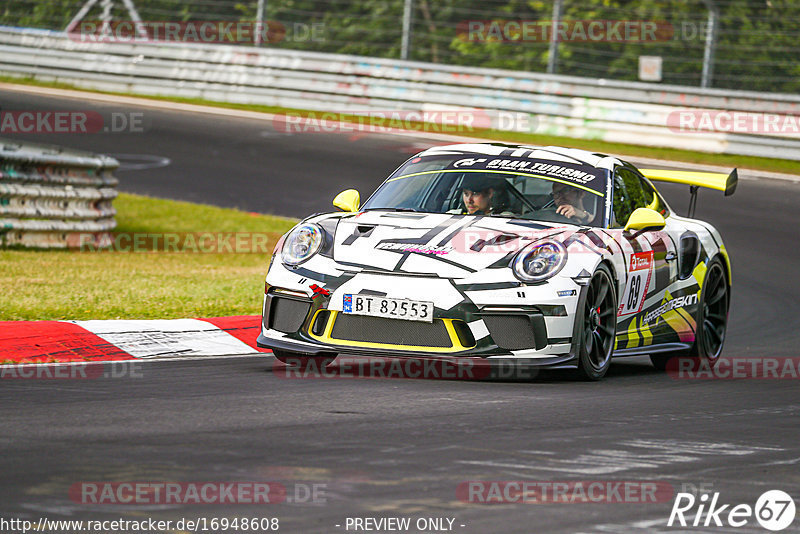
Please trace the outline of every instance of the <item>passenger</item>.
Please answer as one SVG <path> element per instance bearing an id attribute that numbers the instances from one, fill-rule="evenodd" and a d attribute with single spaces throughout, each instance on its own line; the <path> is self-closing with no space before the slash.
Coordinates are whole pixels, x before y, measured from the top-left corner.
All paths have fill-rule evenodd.
<path id="1" fill-rule="evenodd" d="M 585 210 L 583 205 L 584 191 L 575 187 L 557 182 L 554 182 L 552 188 L 553 200 L 556 207 L 556 213 L 568 218 L 574 219 L 578 224 L 588 224 L 593 218 L 592 214 Z"/>

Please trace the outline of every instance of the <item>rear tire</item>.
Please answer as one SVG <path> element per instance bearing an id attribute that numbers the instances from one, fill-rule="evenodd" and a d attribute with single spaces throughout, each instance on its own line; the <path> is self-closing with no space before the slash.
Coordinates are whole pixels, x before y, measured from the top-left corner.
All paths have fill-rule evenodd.
<path id="1" fill-rule="evenodd" d="M 272 352 L 276 359 L 287 366 L 300 371 L 305 371 L 322 370 L 335 360 L 336 356 L 308 356 L 288 351 L 273 348 Z"/>
<path id="2" fill-rule="evenodd" d="M 682 352 L 650 355 L 651 361 L 655 368 L 662 371 L 666 370 L 670 358 L 685 356 L 699 359 L 701 363 L 711 368 L 715 365 L 721 354 L 726 333 L 729 304 L 729 289 L 725 267 L 719 258 L 714 258 L 708 265 L 702 287 L 696 320 L 695 340 L 689 352 Z"/>
<path id="3" fill-rule="evenodd" d="M 709 263 L 700 297 L 701 304 L 698 313 L 695 341 L 690 352 L 690 356 L 699 358 L 712 367 L 716 364 L 721 354 L 726 334 L 729 304 L 729 295 L 726 271 L 721 261 L 717 257 Z"/>
<path id="4" fill-rule="evenodd" d="M 596 381 L 603 378 L 610 366 L 616 335 L 617 309 L 617 297 L 616 290 L 610 270 L 602 263 L 595 272 L 586 290 L 585 299 L 579 303 L 580 309 L 577 317 L 575 330 L 578 336 L 576 352 L 578 359 L 577 375 L 584 380 Z"/>

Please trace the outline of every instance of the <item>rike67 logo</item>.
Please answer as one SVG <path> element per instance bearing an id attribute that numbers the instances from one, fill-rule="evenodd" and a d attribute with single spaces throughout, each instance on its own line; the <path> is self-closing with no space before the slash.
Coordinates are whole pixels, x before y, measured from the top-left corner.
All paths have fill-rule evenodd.
<path id="1" fill-rule="evenodd" d="M 707 493 L 703 493 L 697 498 L 694 494 L 681 492 L 676 496 L 667 526 L 720 527 L 728 527 L 739 528 L 749 524 L 754 518 L 762 528 L 772 531 L 781 531 L 793 524 L 796 513 L 795 504 L 790 495 L 780 490 L 769 490 L 761 495 L 757 500 L 754 507 L 747 504 L 723 504 L 719 502 L 720 493 L 716 492 L 711 496 Z"/>

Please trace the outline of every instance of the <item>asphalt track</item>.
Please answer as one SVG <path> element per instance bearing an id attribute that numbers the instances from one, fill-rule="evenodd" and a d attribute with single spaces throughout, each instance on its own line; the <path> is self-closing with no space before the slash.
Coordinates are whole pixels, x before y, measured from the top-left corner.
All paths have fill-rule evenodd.
<path id="1" fill-rule="evenodd" d="M 455 489 L 465 481 L 652 481 L 670 484 L 675 491 L 701 487 L 719 494 L 720 503 L 752 505 L 766 489 L 783 489 L 800 504 L 800 397 L 797 380 L 679 380 L 655 371 L 644 358 L 616 361 L 603 383 L 581 383 L 556 373 L 530 381 L 470 381 L 391 379 L 291 379 L 274 372 L 272 357 L 247 357 L 204 361 L 144 362 L 136 377 L 90 380 L 0 380 L 0 479 L 0 518 L 98 519 L 279 517 L 282 533 L 344 532 L 347 517 L 454 517 L 454 532 L 475 533 L 704 531 L 666 527 L 673 499 L 657 503 L 479 504 L 460 501 Z M 120 171 L 121 190 L 296 216 L 326 209 L 336 191 L 355 186 L 365 194 L 412 151 L 431 142 L 405 137 L 332 134 L 281 135 L 263 122 L 142 109 L 148 118 L 147 132 L 135 134 L 27 136 L 36 140 L 116 154 L 143 154 L 172 160 L 167 167 Z M 697 213 L 721 230 L 733 261 L 733 297 L 725 355 L 729 357 L 796 358 L 800 339 L 797 231 L 798 185 L 767 180 L 743 181 L 732 198 L 701 191 Z M 296 484 L 324 484 L 326 496 L 314 503 L 131 506 L 82 504 L 69 498 L 69 487 L 83 481 L 251 481 L 276 480 L 291 488 Z M 1 109 L 54 109 L 124 111 L 108 105 L 0 92 Z M 686 210 L 686 188 L 662 188 L 676 211 Z M 714 532 L 765 532 L 752 517 L 745 528 L 708 528 Z"/>

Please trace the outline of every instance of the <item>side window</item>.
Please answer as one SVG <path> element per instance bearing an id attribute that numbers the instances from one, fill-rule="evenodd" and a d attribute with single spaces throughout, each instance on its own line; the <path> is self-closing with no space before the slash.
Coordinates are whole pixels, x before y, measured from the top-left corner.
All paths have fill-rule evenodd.
<path id="1" fill-rule="evenodd" d="M 621 169 L 617 168 L 614 173 L 613 182 L 613 227 L 622 227 L 628 219 L 633 210 L 630 203 L 623 178 L 621 174 Z"/>
<path id="2" fill-rule="evenodd" d="M 614 176 L 613 206 L 614 216 L 613 227 L 623 227 L 633 211 L 638 208 L 643 207 L 647 207 L 651 203 L 653 198 L 652 194 L 647 194 L 643 187 L 643 182 L 637 174 L 630 170 L 619 166 L 615 171 Z"/>
<path id="3" fill-rule="evenodd" d="M 648 202 L 647 207 L 656 211 L 657 211 L 665 217 L 669 216 L 669 210 L 666 204 L 663 200 L 660 195 L 648 181 L 640 178 L 642 183 L 642 187 L 646 198 Z"/>

